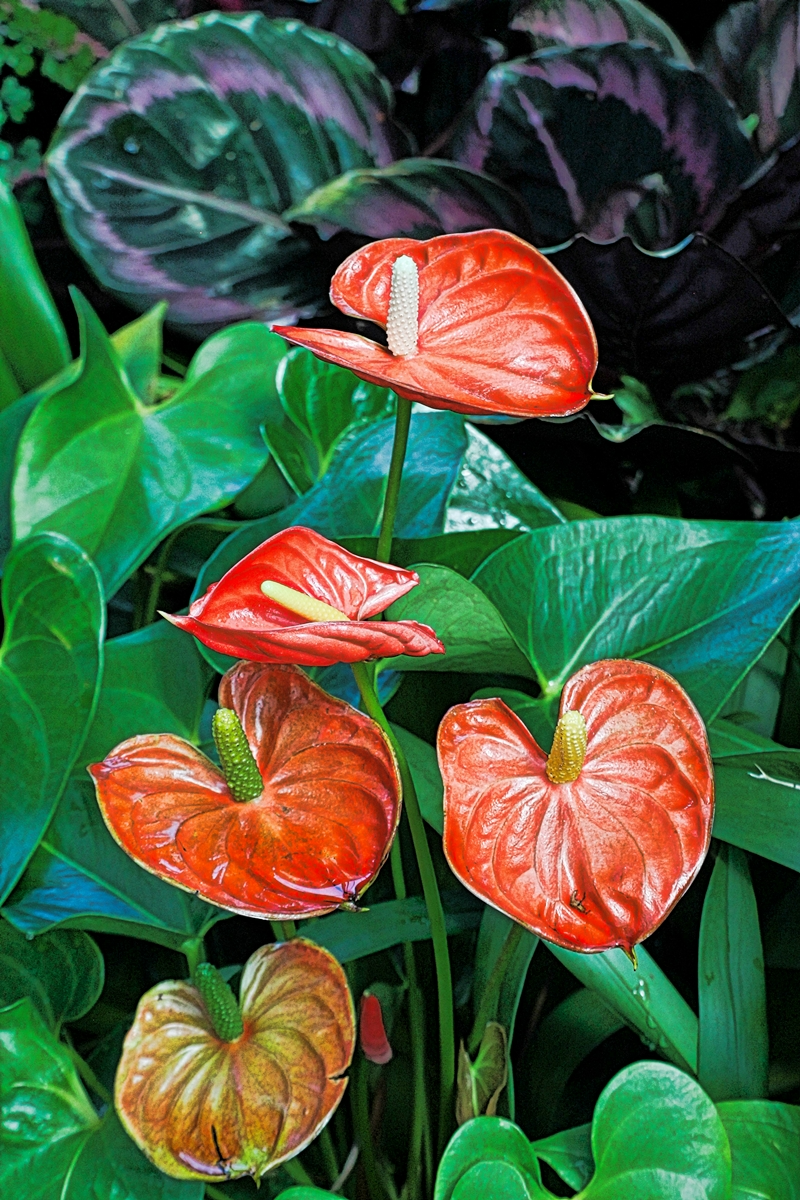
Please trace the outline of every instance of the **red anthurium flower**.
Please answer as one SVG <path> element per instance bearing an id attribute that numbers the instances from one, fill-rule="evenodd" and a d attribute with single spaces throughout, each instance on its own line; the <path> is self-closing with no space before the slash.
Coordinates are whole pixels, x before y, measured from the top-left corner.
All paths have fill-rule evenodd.
<path id="1" fill-rule="evenodd" d="M 102 763 L 90 766 L 102 815 L 120 846 L 146 869 L 220 907 L 246 915 L 274 919 L 320 915 L 356 901 L 375 877 L 388 853 L 399 819 L 401 789 L 393 753 L 376 723 L 344 702 L 327 695 L 294 666 L 261 666 L 242 661 L 222 677 L 214 729 L 222 770 L 185 740 L 171 735 L 140 735 L 118 745 Z"/>
<path id="2" fill-rule="evenodd" d="M 445 235 L 426 241 L 401 238 L 376 241 L 350 255 L 333 275 L 331 301 L 347 314 L 374 322 L 387 330 L 388 349 L 362 336 L 342 331 L 274 326 L 275 331 L 291 342 L 308 348 L 321 358 L 347 368 L 364 379 L 434 408 L 450 409 L 470 415 L 507 415 L 526 417 L 570 414 L 582 408 L 593 396 L 591 384 L 598 362 L 596 338 L 586 310 L 569 284 L 544 255 L 514 235 L 495 229 L 477 232 Z"/>
<path id="3" fill-rule="evenodd" d="M 188 616 L 161 615 L 216 651 L 257 662 L 286 662 L 307 666 L 325 666 L 399 655 L 421 656 L 444 652 L 444 647 L 430 627 L 413 621 L 369 621 L 420 582 L 417 573 L 354 555 L 309 528 L 292 527 L 273 536 L 247 555 L 191 605 Z"/>
<path id="4" fill-rule="evenodd" d="M 544 938 L 572 951 L 600 951 L 619 946 L 629 953 L 660 924 L 693 880 L 708 850 L 713 812 L 713 776 L 706 734 L 700 716 L 675 679 L 643 662 L 608 660 L 585 667 L 569 680 L 562 694 L 560 719 L 549 756 L 539 747 L 519 718 L 498 699 L 479 700 L 451 708 L 440 725 L 437 748 L 444 782 L 444 850 L 458 879 L 477 895 Z"/>
<path id="5" fill-rule="evenodd" d="M 368 1060 L 381 1065 L 388 1063 L 393 1058 L 393 1052 L 386 1033 L 381 1005 L 378 996 L 366 991 L 361 997 L 359 1020 L 359 1038 L 362 1051 Z"/>

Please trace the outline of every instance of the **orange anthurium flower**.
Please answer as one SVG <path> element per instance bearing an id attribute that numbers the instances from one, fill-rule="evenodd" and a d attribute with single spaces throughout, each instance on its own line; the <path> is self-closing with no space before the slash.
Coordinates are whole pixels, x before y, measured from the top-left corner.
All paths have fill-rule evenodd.
<path id="1" fill-rule="evenodd" d="M 126 1036 L 116 1076 L 115 1105 L 127 1132 L 151 1161 L 166 1174 L 182 1179 L 227 1180 L 249 1175 L 258 1181 L 265 1172 L 299 1153 L 320 1132 L 336 1108 L 348 1083 L 342 1076 L 353 1058 L 356 1018 L 343 969 L 327 951 L 305 940 L 295 939 L 290 942 L 262 947 L 246 962 L 241 981 L 237 1036 L 221 1036 L 212 998 L 187 981 L 164 981 L 141 997 L 132 1027 Z"/>
<path id="2" fill-rule="evenodd" d="M 306 527 L 292 527 L 274 535 L 242 559 L 190 606 L 188 617 L 160 614 L 218 652 L 258 662 L 286 662 L 306 666 L 324 666 L 399 655 L 421 656 L 444 652 L 444 647 L 430 627 L 411 620 L 378 622 L 369 620 L 419 583 L 417 573 L 355 555 Z"/>
<path id="3" fill-rule="evenodd" d="M 470 415 L 559 416 L 577 412 L 594 396 L 591 385 L 598 359 L 596 338 L 588 315 L 572 287 L 544 255 L 514 235 L 496 229 L 445 235 L 424 242 L 401 237 L 374 242 L 352 254 L 337 270 L 331 284 L 331 301 L 346 314 L 374 322 L 386 329 L 389 349 L 364 337 L 343 331 L 275 326 L 274 331 L 295 344 L 307 347 L 322 359 L 348 368 L 364 380 L 390 388 L 408 399 Z"/>
<path id="4" fill-rule="evenodd" d="M 543 938 L 570 950 L 592 952 L 619 946 L 629 953 L 662 922 L 696 875 L 709 847 L 713 811 L 713 777 L 707 738 L 701 718 L 682 688 L 669 675 L 643 662 L 608 659 L 583 668 L 565 686 L 551 754 L 542 751 L 519 718 L 498 699 L 479 700 L 451 708 L 441 723 L 438 738 L 439 761 L 444 781 L 444 850 L 455 875 L 473 892 Z"/>
<path id="5" fill-rule="evenodd" d="M 320 915 L 354 903 L 374 879 L 389 851 L 399 819 L 401 787 L 393 753 L 378 726 L 370 718 L 316 686 L 299 669 L 286 665 L 270 667 L 242 662 L 226 673 L 219 688 L 220 709 L 213 722 L 222 770 L 188 742 L 169 734 L 132 737 L 115 748 L 102 763 L 90 766 L 102 815 L 116 840 L 141 866 L 220 907 L 246 915 L 275 920 Z"/>

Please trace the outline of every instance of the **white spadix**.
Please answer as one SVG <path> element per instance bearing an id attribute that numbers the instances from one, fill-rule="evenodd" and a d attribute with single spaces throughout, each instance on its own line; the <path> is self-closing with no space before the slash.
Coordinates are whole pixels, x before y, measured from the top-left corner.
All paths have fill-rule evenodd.
<path id="1" fill-rule="evenodd" d="M 411 257 L 404 255 L 397 258 L 393 264 L 389 305 L 386 330 L 389 349 L 395 356 L 410 357 L 416 355 L 418 348 L 419 280 L 417 266 Z"/>

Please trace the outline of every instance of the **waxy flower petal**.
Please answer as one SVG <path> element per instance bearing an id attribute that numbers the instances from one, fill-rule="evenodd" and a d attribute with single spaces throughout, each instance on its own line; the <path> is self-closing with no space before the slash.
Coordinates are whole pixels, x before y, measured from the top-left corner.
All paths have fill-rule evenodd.
<path id="1" fill-rule="evenodd" d="M 256 662 L 287 662 L 303 666 L 324 666 L 399 655 L 421 656 L 445 651 L 431 628 L 415 621 L 369 621 L 420 582 L 416 573 L 352 554 L 309 528 L 293 527 L 275 534 L 246 556 L 191 605 L 188 616 L 162 615 L 215 651 Z M 343 613 L 349 620 L 308 620 L 262 592 L 261 585 L 268 580 L 303 593 Z"/>
<path id="2" fill-rule="evenodd" d="M 547 772 L 548 758 L 521 721 L 500 699 L 479 700 L 451 708 L 441 723 L 438 738 L 439 763 L 444 781 L 444 847 L 449 863 L 460 880 L 477 895 L 544 938 L 570 950 L 600 951 L 619 946 L 629 951 L 660 924 L 697 874 L 709 846 L 713 811 L 713 774 L 705 730 L 699 714 L 677 682 L 661 670 L 642 662 L 609 659 L 583 668 L 564 686 L 560 713 L 579 712 L 586 723 L 586 752 L 577 778 L 555 783 Z"/>
<path id="3" fill-rule="evenodd" d="M 220 907 L 249 916 L 277 919 L 320 915 L 356 901 L 377 874 L 388 853 L 400 815 L 400 783 L 393 753 L 376 723 L 344 702 L 328 695 L 294 666 L 261 666 L 242 661 L 224 675 L 219 692 L 220 705 L 236 711 L 265 784 L 261 796 L 243 803 L 235 800 L 220 769 L 187 741 L 171 735 L 148 735 L 131 738 L 115 748 L 102 763 L 90 766 L 102 815 L 120 846 L 146 869 Z"/>
<path id="4" fill-rule="evenodd" d="M 524 417 L 573 414 L 592 398 L 592 381 L 597 365 L 597 344 L 589 317 L 571 286 L 545 256 L 516 236 L 493 229 L 475 233 L 451 234 L 424 241 L 402 238 L 377 241 L 355 252 L 340 266 L 332 280 L 331 299 L 344 313 L 387 327 L 393 264 L 403 255 L 413 260 L 419 271 L 419 306 L 417 354 L 399 357 L 370 339 L 343 331 L 275 326 L 275 331 L 291 342 L 309 348 L 322 359 L 346 367 L 365 380 L 386 387 L 411 400 L 472 415 L 509 415 Z"/>
<path id="5" fill-rule="evenodd" d="M 200 992 L 189 982 L 164 981 L 141 997 L 133 1025 L 126 1036 L 116 1076 L 115 1105 L 127 1132 L 152 1162 L 168 1175 L 183 1179 L 225 1180 L 250 1175 L 257 1180 L 268 1170 L 300 1152 L 321 1130 L 339 1103 L 348 1083 L 342 1076 L 353 1058 L 356 1018 L 343 969 L 327 951 L 305 940 L 296 940 L 259 949 L 245 965 L 241 983 L 242 1036 L 232 1042 L 222 1041 L 216 1033 Z"/>

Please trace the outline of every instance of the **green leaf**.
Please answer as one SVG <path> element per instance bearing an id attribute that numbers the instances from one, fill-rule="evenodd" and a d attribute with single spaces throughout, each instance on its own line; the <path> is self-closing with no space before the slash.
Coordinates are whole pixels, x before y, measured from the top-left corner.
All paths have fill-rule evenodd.
<path id="1" fill-rule="evenodd" d="M 11 495 L 16 449 L 24 427 L 39 398 L 39 393 L 33 392 L 21 397 L 0 412 L 0 570 L 2 570 L 3 562 L 12 544 Z"/>
<path id="2" fill-rule="evenodd" d="M 432 745 L 394 723 L 392 728 L 409 763 L 418 797 L 422 816 L 441 836 L 443 832 L 443 783 L 439 769 L 436 751 Z"/>
<path id="3" fill-rule="evenodd" d="M 501 673 L 534 677 L 529 662 L 519 649 L 499 612 L 478 587 L 446 566 L 414 564 L 420 578 L 420 584 L 393 604 L 385 613 L 389 621 L 412 620 L 431 626 L 446 647 L 446 655 L 433 655 L 417 659 L 405 655 L 382 661 L 380 666 L 400 670 L 430 670 Z"/>
<path id="4" fill-rule="evenodd" d="M 166 302 L 161 302 L 139 318 L 118 330 L 110 339 L 127 374 L 129 384 L 140 401 L 145 404 L 153 404 L 157 398 L 162 358 L 162 326 L 167 307 Z"/>
<path id="5" fill-rule="evenodd" d="M 17 929 L 31 936 L 57 926 L 129 935 L 178 949 L 184 941 L 230 915 L 161 880 L 137 865 L 116 843 L 104 824 L 96 802 L 93 785 L 89 777 L 72 777 L 44 839 L 2 912 Z"/>
<path id="6" fill-rule="evenodd" d="M 92 563 L 76 545 L 57 534 L 41 533 L 18 545 L 8 558 L 2 584 L 2 601 L 6 625 L 0 656 L 0 711 L 4 732 L 0 748 L 0 901 L 9 894 L 46 829 L 92 720 L 100 684 L 105 613 L 101 586 Z"/>
<path id="7" fill-rule="evenodd" d="M 198 650 L 196 641 L 164 620 L 157 623 L 106 643 L 103 682 L 97 709 L 79 761 L 84 764 L 102 761 L 121 741 L 137 735 L 171 733 L 197 744 L 204 703 L 214 674 Z"/>
<path id="8" fill-rule="evenodd" d="M 585 986 L 596 992 L 603 1002 L 620 1016 L 652 1049 L 657 1049 L 683 1069 L 695 1073 L 697 1060 L 697 1018 L 683 998 L 643 947 L 637 946 L 638 967 L 636 971 L 620 949 L 590 954 L 568 951 L 546 942 L 548 950 Z"/>
<path id="9" fill-rule="evenodd" d="M 526 1127 L 547 1134 L 555 1127 L 558 1110 L 566 1086 L 572 1074 L 584 1059 L 604 1041 L 626 1024 L 621 1016 L 605 1004 L 594 990 L 582 988 L 569 996 L 554 1008 L 541 1023 L 518 1072 L 519 1079 L 526 1081 L 524 1094 L 520 1099 L 520 1106 L 526 1115 Z"/>
<path id="10" fill-rule="evenodd" d="M 722 845 L 719 851 L 704 903 L 700 931 L 698 975 L 699 995 L 698 1080 L 713 1100 L 762 1099 L 768 1095 L 768 1044 L 763 951 L 757 910 L 746 855 L 734 847 Z"/>
<path id="11" fill-rule="evenodd" d="M 759 1100 L 755 1101 L 731 1101 L 718 1104 L 718 1112 L 730 1142 L 733 1171 L 733 1187 L 731 1200 L 800 1200 L 800 1107 L 781 1103 Z"/>
<path id="12" fill-rule="evenodd" d="M 715 784 L 716 802 L 713 832 L 719 839 L 800 871 L 800 751 L 781 748 L 742 755 L 727 756 L 715 761 Z"/>
<path id="13" fill-rule="evenodd" d="M 664 20 L 638 0 L 557 0 L 523 0 L 517 4 L 511 28 L 529 33 L 535 50 L 554 45 L 575 47 L 618 42 L 633 42 L 650 46 L 691 67 L 691 59 L 677 36 Z"/>
<path id="14" fill-rule="evenodd" d="M 70 357 L 67 336 L 54 302 L 36 261 L 20 210 L 9 187 L 0 180 L 0 244 L 3 248 L 0 264 L 0 350 L 18 385 L 18 395 L 37 387 L 69 363 Z"/>
<path id="15" fill-rule="evenodd" d="M 392 544 L 392 563 L 402 567 L 408 567 L 417 562 L 431 563 L 448 567 L 468 579 L 492 552 L 522 534 L 522 529 L 489 528 L 480 530 L 453 532 L 421 538 L 394 538 Z M 377 551 L 377 538 L 359 537 L 346 537 L 341 539 L 341 544 L 354 553 L 373 558 Z"/>
<path id="16" fill-rule="evenodd" d="M 722 759 L 743 754 L 757 754 L 784 749 L 779 744 L 733 721 L 721 717 L 715 719 L 708 727 L 709 742 L 712 756 L 715 763 Z"/>
<path id="17" fill-rule="evenodd" d="M 485 529 L 509 529 L 532 530 L 547 526 L 565 524 L 565 518 L 559 509 L 544 495 L 485 433 L 471 425 L 466 424 L 467 446 L 460 472 L 448 500 L 446 531 Z"/>
<path id="18" fill-rule="evenodd" d="M 496 551 L 476 573 L 473 579 L 500 611 L 519 645 L 534 666 L 544 695 L 553 707 L 566 680 L 583 665 L 606 657 L 643 658 L 671 673 L 684 686 L 706 721 L 710 721 L 792 612 L 800 596 L 800 523 L 761 523 L 682 521 L 656 517 L 624 517 L 582 522 L 537 530 Z"/>
<path id="19" fill-rule="evenodd" d="M 387 165 L 408 141 L 391 119 L 392 89 L 366 56 L 334 35 L 296 21 L 268 20 L 261 13 L 209 13 L 152 29 L 123 43 L 96 67 L 62 115 L 48 155 L 49 182 L 68 236 L 103 286 L 138 309 L 167 296 L 171 321 L 196 331 L 248 318 L 289 323 L 323 308 L 331 272 L 330 255 L 320 254 L 317 236 L 300 237 L 280 215 L 315 188 L 349 169 Z"/>
<path id="20" fill-rule="evenodd" d="M 458 1058 L 456 1105 L 456 1122 L 460 1125 L 480 1115 L 495 1115 L 500 1096 L 507 1083 L 509 1073 L 507 1035 L 502 1025 L 491 1020 L 486 1025 L 476 1059 L 472 1063 L 462 1041 Z"/>
<path id="21" fill-rule="evenodd" d="M 266 422 L 262 430 L 265 442 L 284 479 L 297 496 L 302 496 L 311 489 L 320 477 L 314 455 L 313 447 L 304 434 L 287 423 Z"/>
<path id="22" fill-rule="evenodd" d="M 532 1147 L 538 1158 L 548 1163 L 567 1184 L 577 1191 L 586 1186 L 594 1171 L 594 1164 L 591 1145 L 591 1124 L 585 1124 L 533 1142 Z"/>
<path id="23" fill-rule="evenodd" d="M 404 942 L 427 940 L 432 936 L 424 900 L 416 895 L 403 900 L 388 901 L 369 906 L 356 913 L 341 912 L 303 922 L 300 926 L 301 934 L 328 950 L 341 962 L 347 962 L 374 954 Z M 479 924 L 482 906 L 464 892 L 454 890 L 443 895 L 448 934 L 452 935 L 475 927 Z"/>
<path id="24" fill-rule="evenodd" d="M 79 371 L 39 403 L 20 437 L 13 491 L 13 519 L 16 539 L 43 527 L 69 536 L 94 557 L 111 596 L 168 532 L 205 511 L 223 504 L 241 490 L 263 466 L 267 452 L 258 429 L 275 399 L 274 373 L 285 344 L 263 326 L 248 323 L 219 333 L 202 346 L 172 398 L 158 405 L 143 405 L 133 389 L 117 351 L 90 307 L 76 292 L 75 301 L 81 324 L 82 356 Z"/>
<path id="25" fill-rule="evenodd" d="M 481 1116 L 461 1126 L 450 1140 L 439 1166 L 434 1192 L 434 1200 L 485 1200 L 489 1196 L 503 1200 L 545 1200 L 549 1195 L 542 1186 L 538 1161 L 522 1131 L 504 1118 Z"/>
<path id="26" fill-rule="evenodd" d="M 800 404 L 800 386 L 798 382 L 798 370 L 800 366 L 800 347 L 789 346 L 766 362 L 754 365 L 742 374 L 727 410 L 723 415 L 726 419 L 736 421 L 756 421 L 781 429 L 788 428 Z"/>
<path id="27" fill-rule="evenodd" d="M 652 1200 L 728 1200 L 731 1183 L 730 1153 L 726 1134 L 714 1106 L 698 1084 L 677 1068 L 665 1063 L 638 1062 L 622 1070 L 603 1091 L 596 1106 L 592 1126 L 592 1148 L 596 1171 L 581 1197 L 590 1200 Z"/>
<path id="28" fill-rule="evenodd" d="M 112 1109 L 101 1121 L 91 1106 L 68 1050 L 55 1039 L 27 998 L 0 1013 L 0 1031 L 4 1052 L 0 1066 L 0 1108 L 4 1133 L 4 1150 L 0 1163 L 0 1187 L 6 1196 L 24 1196 L 26 1200 L 85 1200 L 89 1197 L 123 1197 L 127 1200 L 202 1200 L 204 1185 L 174 1180 L 154 1168 L 123 1131 Z"/>
<path id="29" fill-rule="evenodd" d="M 59 930 L 44 934 L 31 942 L 5 921 L 0 921 L 0 1009 L 28 996 L 44 1021 L 51 1026 L 77 1020 L 88 1012 L 98 1000 L 104 981 L 104 964 L 102 954 L 93 940 L 83 931 Z"/>

